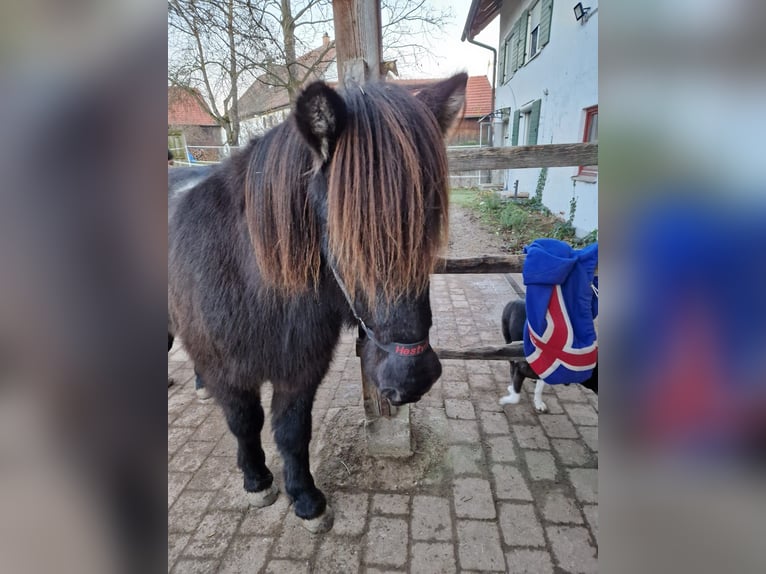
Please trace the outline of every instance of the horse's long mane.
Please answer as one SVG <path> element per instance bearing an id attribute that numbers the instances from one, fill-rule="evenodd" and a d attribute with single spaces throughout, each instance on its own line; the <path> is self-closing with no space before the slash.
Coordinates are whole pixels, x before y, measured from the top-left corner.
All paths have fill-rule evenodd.
<path id="1" fill-rule="evenodd" d="M 351 294 L 361 292 L 373 306 L 379 294 L 389 303 L 405 293 L 420 293 L 426 288 L 447 232 L 448 200 L 448 171 L 443 136 L 435 117 L 423 103 L 398 86 L 381 82 L 341 91 L 348 113 L 345 129 L 339 138 L 328 168 L 327 213 L 328 246 Z M 300 292 L 315 286 L 319 277 L 321 241 L 320 227 L 309 201 L 306 186 L 311 175 L 312 155 L 291 121 L 270 131 L 253 149 L 246 179 L 246 207 L 250 231 L 261 272 L 267 280 L 289 292 Z"/>

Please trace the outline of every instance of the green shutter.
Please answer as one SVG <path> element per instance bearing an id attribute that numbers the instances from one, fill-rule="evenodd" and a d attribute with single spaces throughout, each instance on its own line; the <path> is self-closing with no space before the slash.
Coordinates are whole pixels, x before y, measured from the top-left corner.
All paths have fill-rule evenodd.
<path id="1" fill-rule="evenodd" d="M 517 56 L 516 69 L 521 68 L 525 63 L 525 54 L 527 34 L 528 20 L 529 13 L 528 10 L 524 10 L 521 14 L 518 24 L 519 27 L 517 39 Z"/>
<path id="2" fill-rule="evenodd" d="M 510 46 L 511 70 L 512 73 L 518 69 L 518 65 L 517 61 L 518 57 L 518 21 L 513 27 L 511 37 L 509 40 L 511 42 Z"/>
<path id="3" fill-rule="evenodd" d="M 553 0 L 539 0 L 542 2 L 541 7 L 541 17 L 539 31 L 538 44 L 540 48 L 544 46 L 549 42 L 552 14 Z"/>
<path id="4" fill-rule="evenodd" d="M 500 51 L 499 66 L 497 70 L 497 85 L 503 85 L 507 80 L 505 76 L 505 63 L 507 47 L 508 39 L 507 39 L 501 44 Z"/>
<path id="5" fill-rule="evenodd" d="M 514 146 L 518 145 L 519 127 L 521 112 L 517 111 L 514 115 L 512 130 L 511 144 Z"/>
<path id="6" fill-rule="evenodd" d="M 536 145 L 538 140 L 538 133 L 540 114 L 541 102 L 538 98 L 533 104 L 530 112 L 527 145 Z"/>

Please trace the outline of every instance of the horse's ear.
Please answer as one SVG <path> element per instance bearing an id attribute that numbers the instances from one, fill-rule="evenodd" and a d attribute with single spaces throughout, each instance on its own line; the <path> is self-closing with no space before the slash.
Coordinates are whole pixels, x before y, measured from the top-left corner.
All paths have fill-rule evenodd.
<path id="1" fill-rule="evenodd" d="M 435 115 L 442 132 L 446 136 L 451 130 L 462 118 L 464 107 L 468 75 L 464 73 L 459 73 L 445 80 L 422 89 L 416 96 L 424 102 Z"/>
<path id="2" fill-rule="evenodd" d="M 319 81 L 308 85 L 299 96 L 295 105 L 295 122 L 300 132 L 312 150 L 323 163 L 329 161 L 338 138 L 345 127 L 346 121 L 346 105 L 338 93 L 323 82 Z"/>

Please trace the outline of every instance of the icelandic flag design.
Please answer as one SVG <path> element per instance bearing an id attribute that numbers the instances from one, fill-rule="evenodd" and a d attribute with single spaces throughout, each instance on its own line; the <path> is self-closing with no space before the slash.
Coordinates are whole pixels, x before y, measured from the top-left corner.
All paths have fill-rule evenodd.
<path id="1" fill-rule="evenodd" d="M 524 249 L 527 254 L 523 270 L 526 292 L 527 323 L 524 332 L 524 347 L 527 360 L 534 371 L 549 384 L 584 382 L 589 377 L 598 360 L 598 346 L 593 320 L 597 313 L 597 298 L 593 289 L 595 270 L 597 266 L 597 243 L 580 250 L 574 250 L 566 243 L 551 239 L 538 239 Z"/>

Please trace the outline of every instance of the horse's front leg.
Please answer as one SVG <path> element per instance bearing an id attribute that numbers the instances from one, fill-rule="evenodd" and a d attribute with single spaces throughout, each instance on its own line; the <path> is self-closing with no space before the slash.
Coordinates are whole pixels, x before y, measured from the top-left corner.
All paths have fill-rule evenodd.
<path id="1" fill-rule="evenodd" d="M 221 398 L 220 402 L 224 411 L 229 428 L 236 437 L 238 442 L 238 465 L 242 470 L 244 478 L 244 486 L 251 504 L 257 507 L 268 506 L 276 500 L 278 495 L 278 490 L 273 483 L 273 475 L 266 466 L 265 457 L 261 442 L 260 434 L 263 427 L 265 417 L 258 392 L 240 392 L 230 389 Z"/>
<path id="2" fill-rule="evenodd" d="M 315 485 L 309 466 L 309 447 L 312 431 L 312 420 L 311 411 L 317 383 L 307 387 L 278 381 L 274 386 L 274 392 L 272 402 L 272 424 L 276 443 L 284 462 L 284 471 L 285 489 L 293 502 L 296 515 L 301 518 L 305 527 L 312 532 L 324 532 L 330 529 L 333 523 L 333 515 L 324 495 Z"/>

